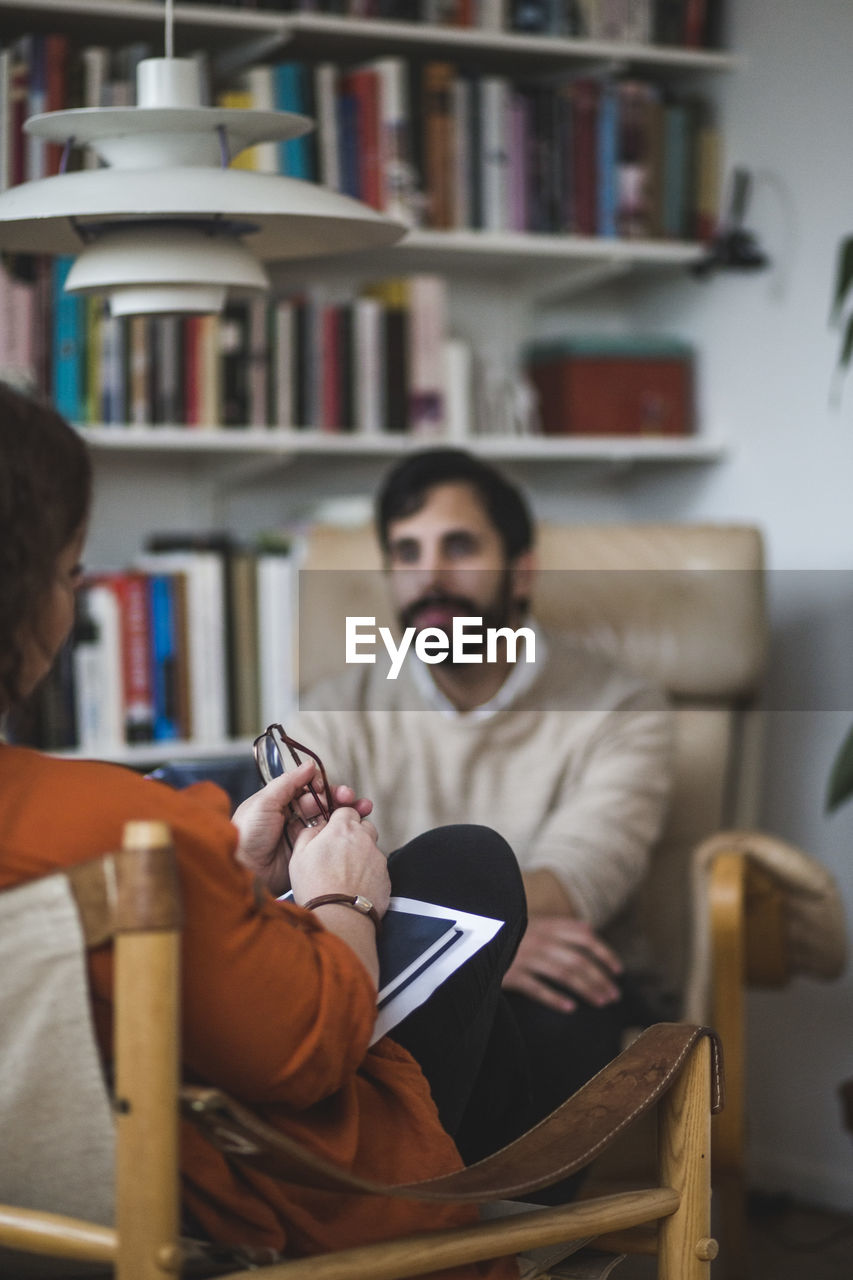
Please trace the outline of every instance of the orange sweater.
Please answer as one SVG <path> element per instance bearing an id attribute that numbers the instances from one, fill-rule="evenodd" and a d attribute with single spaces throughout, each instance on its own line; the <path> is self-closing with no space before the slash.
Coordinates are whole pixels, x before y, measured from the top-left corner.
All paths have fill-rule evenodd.
<path id="1" fill-rule="evenodd" d="M 170 823 L 176 845 L 184 899 L 182 1039 L 185 1078 L 226 1089 L 269 1122 L 341 1165 L 380 1180 L 404 1181 L 448 1171 L 460 1165 L 454 1143 L 441 1127 L 423 1074 L 408 1053 L 387 1038 L 368 1049 L 375 1012 L 375 995 L 366 973 L 343 942 L 324 929 L 310 912 L 269 899 L 258 908 L 251 877 L 234 859 L 236 836 L 224 793 L 206 782 L 178 793 L 117 766 L 52 759 L 23 748 L 0 745 L 0 890 L 119 847 L 124 820 L 158 818 Z M 182 1128 L 182 1171 L 185 1202 L 216 1241 L 265 1245 L 294 1254 L 314 1253 L 412 1231 L 458 1225 L 471 1220 L 470 1209 L 302 1190 L 230 1164 L 189 1125 Z M 112 956 L 108 947 L 90 954 L 90 979 L 96 1023 L 104 1052 L 110 1044 Z M 513 1260 L 455 1270 L 455 1277 L 507 1280 L 518 1273 Z"/>

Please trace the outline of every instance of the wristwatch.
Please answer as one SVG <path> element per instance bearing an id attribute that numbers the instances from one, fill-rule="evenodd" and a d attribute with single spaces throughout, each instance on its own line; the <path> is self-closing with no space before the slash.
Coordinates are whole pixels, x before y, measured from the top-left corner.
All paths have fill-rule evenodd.
<path id="1" fill-rule="evenodd" d="M 303 904 L 304 908 L 310 910 L 323 905 L 330 905 L 334 904 L 347 906 L 370 918 L 378 935 L 381 925 L 381 919 L 372 901 L 362 894 L 332 893 L 316 897 Z"/>

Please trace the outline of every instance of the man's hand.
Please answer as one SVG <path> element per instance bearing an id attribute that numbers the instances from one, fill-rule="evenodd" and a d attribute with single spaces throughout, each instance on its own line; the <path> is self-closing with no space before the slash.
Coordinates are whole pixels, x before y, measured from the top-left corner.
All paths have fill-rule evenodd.
<path id="1" fill-rule="evenodd" d="M 586 922 L 567 916 L 531 916 L 513 962 L 505 976 L 502 985 L 556 1010 L 568 1013 L 577 1008 L 576 1001 L 549 984 L 556 983 L 597 1006 L 603 1006 L 619 999 L 621 992 L 612 977 L 622 973 L 622 965 L 616 953 L 600 939 Z"/>

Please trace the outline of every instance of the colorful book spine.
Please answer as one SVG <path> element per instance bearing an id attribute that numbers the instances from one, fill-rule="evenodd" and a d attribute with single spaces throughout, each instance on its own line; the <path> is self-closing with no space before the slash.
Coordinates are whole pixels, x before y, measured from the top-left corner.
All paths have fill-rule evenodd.
<path id="1" fill-rule="evenodd" d="M 149 591 L 147 579 L 142 573 L 112 574 L 108 582 L 118 601 L 123 699 L 124 737 L 128 743 L 151 741 L 155 731 L 155 699 L 152 678 L 151 624 Z"/>
<path id="2" fill-rule="evenodd" d="M 179 718 L 176 671 L 178 639 L 174 603 L 173 585 L 170 573 L 151 573 L 148 579 L 150 596 L 152 685 L 154 697 L 154 739 L 159 741 L 180 739 L 181 729 Z"/>

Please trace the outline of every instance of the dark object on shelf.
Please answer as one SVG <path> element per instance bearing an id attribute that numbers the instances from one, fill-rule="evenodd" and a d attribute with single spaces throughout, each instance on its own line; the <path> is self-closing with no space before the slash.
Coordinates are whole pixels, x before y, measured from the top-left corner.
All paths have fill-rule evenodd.
<path id="1" fill-rule="evenodd" d="M 769 258 L 760 247 L 755 234 L 744 228 L 742 224 L 746 214 L 750 194 L 751 178 L 748 170 L 736 169 L 733 175 L 732 194 L 728 214 L 723 220 L 719 231 L 710 242 L 706 256 L 690 269 L 698 278 L 707 278 L 717 270 L 759 270 L 769 265 Z"/>

